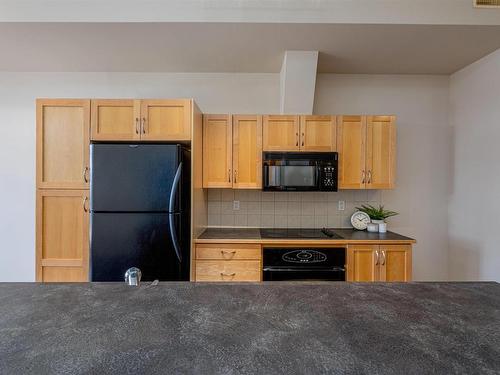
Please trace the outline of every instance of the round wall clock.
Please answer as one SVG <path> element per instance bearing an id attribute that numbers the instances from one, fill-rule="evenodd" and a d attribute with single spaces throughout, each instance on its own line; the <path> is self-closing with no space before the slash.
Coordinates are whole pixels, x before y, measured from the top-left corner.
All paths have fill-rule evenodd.
<path id="1" fill-rule="evenodd" d="M 371 222 L 369 215 L 364 212 L 360 211 L 355 211 L 351 217 L 351 223 L 354 228 L 358 230 L 365 230 L 370 222 Z"/>

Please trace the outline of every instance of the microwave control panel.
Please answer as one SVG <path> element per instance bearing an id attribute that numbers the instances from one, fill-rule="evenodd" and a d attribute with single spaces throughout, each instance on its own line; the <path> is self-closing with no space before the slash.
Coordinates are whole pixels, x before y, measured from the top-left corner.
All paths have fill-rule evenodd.
<path id="1" fill-rule="evenodd" d="M 320 190 L 325 191 L 338 191 L 337 180 L 337 170 L 336 163 L 328 163 L 320 165 L 319 170 L 320 171 L 319 176 L 319 184 Z"/>

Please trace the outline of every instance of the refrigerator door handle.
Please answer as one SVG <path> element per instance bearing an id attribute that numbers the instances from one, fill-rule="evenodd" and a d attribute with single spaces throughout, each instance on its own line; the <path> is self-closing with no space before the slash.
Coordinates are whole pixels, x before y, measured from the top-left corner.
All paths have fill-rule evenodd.
<path id="1" fill-rule="evenodd" d="M 174 178 L 170 195 L 169 204 L 169 224 L 171 237 L 177 257 L 179 260 L 179 262 L 182 262 L 182 258 L 181 251 L 176 232 L 174 222 L 175 216 L 174 212 L 175 206 L 175 201 L 182 171 L 182 161 L 178 167 Z"/>

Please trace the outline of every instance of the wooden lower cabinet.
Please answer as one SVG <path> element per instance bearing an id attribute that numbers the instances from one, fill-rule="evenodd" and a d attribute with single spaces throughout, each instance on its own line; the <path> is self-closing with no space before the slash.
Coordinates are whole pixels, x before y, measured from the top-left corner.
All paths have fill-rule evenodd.
<path id="1" fill-rule="evenodd" d="M 411 245 L 349 245 L 347 255 L 348 270 L 347 271 L 347 281 L 360 282 L 371 282 L 375 281 L 388 282 L 406 282 L 411 281 L 412 274 L 411 251 Z"/>
<path id="2" fill-rule="evenodd" d="M 196 249 L 195 280 L 196 281 L 240 282 L 238 281 L 257 282 L 262 280 L 262 251 L 260 245 L 244 244 L 197 244 Z"/>
<path id="3" fill-rule="evenodd" d="M 368 282 L 378 281 L 379 277 L 379 270 L 377 258 L 378 245 L 358 245 L 354 246 L 348 246 L 347 255 L 347 281 Z"/>
<path id="4" fill-rule="evenodd" d="M 412 280 L 412 258 L 411 245 L 379 245 L 380 263 L 379 281 L 396 282 L 407 282 Z"/>
<path id="5" fill-rule="evenodd" d="M 88 281 L 89 247 L 89 217 L 88 210 L 89 204 L 88 200 L 89 190 L 38 190 L 37 194 L 36 233 L 36 280 L 47 282 L 79 282 Z"/>

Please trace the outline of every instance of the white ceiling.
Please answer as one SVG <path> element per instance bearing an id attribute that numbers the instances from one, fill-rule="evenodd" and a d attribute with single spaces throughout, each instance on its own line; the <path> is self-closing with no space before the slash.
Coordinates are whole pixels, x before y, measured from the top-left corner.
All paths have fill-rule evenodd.
<path id="1" fill-rule="evenodd" d="M 450 74 L 475 61 L 500 47 L 500 26 L 394 25 L 324 24 L 185 23 L 0 23 L 0 71 L 66 71 L 83 72 L 90 71 L 117 72 L 280 72 L 284 50 L 318 50 L 320 54 L 318 69 L 320 73 L 413 74 Z"/>
<path id="2" fill-rule="evenodd" d="M 334 23 L 373 24 L 426 24 L 449 25 L 500 25 L 500 9 L 474 8 L 472 0 L 242 0 L 83 0 L 0 0 L 0 22 L 238 22 L 261 23 Z"/>

